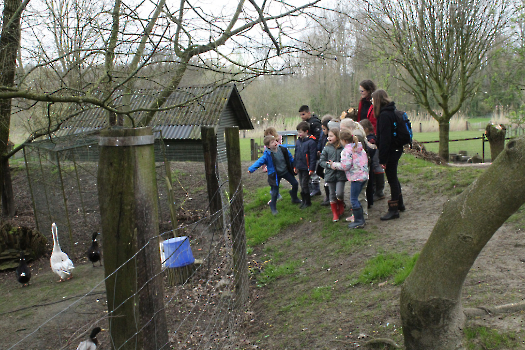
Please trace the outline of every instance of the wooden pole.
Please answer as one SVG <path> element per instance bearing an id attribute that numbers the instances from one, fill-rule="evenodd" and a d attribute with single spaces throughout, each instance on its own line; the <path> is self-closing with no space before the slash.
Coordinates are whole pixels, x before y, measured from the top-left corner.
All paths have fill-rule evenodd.
<path id="1" fill-rule="evenodd" d="M 251 160 L 253 161 L 257 160 L 257 153 L 255 144 L 255 140 L 253 139 L 250 140 L 251 152 Z"/>
<path id="2" fill-rule="evenodd" d="M 220 193 L 219 183 L 216 171 L 217 165 L 217 138 L 214 127 L 203 126 L 201 129 L 201 137 L 203 145 L 204 158 L 207 187 L 208 196 L 210 208 L 210 214 L 212 214 L 222 210 L 222 203 Z M 222 223 L 222 214 L 218 221 Z"/>
<path id="3" fill-rule="evenodd" d="M 164 305 L 164 290 L 161 272 L 158 232 L 158 217 L 157 188 L 155 172 L 153 137 L 151 127 L 130 129 L 124 128 L 103 130 L 99 141 L 100 153 L 98 176 L 98 189 L 102 229 L 104 261 L 109 318 L 109 325 L 113 348 L 125 350 L 138 349 L 160 349 L 168 343 L 168 338 Z"/>
<path id="4" fill-rule="evenodd" d="M 225 130 L 228 165 L 229 188 L 230 196 L 231 230 L 233 243 L 233 267 L 235 282 L 236 299 L 235 308 L 241 308 L 247 300 L 248 294 L 248 271 L 246 251 L 246 242 L 244 220 L 243 195 L 241 176 L 242 170 L 240 154 L 239 131 L 238 127 L 227 127 Z"/>

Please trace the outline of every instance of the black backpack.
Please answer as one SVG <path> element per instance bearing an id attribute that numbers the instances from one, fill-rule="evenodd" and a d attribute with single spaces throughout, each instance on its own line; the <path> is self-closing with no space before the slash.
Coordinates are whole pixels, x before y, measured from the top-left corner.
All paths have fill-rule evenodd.
<path id="1" fill-rule="evenodd" d="M 408 144 L 411 148 L 412 144 L 412 140 L 413 136 L 412 127 L 410 120 L 405 112 L 400 110 L 395 110 L 395 118 L 393 126 L 393 137 L 392 142 L 395 147 L 402 148 L 403 146 Z"/>

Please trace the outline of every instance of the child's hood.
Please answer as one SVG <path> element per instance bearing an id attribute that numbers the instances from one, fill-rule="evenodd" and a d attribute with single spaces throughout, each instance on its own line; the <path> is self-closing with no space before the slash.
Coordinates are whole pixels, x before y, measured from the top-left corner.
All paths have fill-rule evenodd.
<path id="1" fill-rule="evenodd" d="M 354 143 L 347 144 L 345 147 L 347 149 L 351 152 L 355 152 L 358 153 L 363 151 L 363 147 L 360 141 L 359 143 L 358 141 L 357 146 L 354 150 Z M 352 149 L 349 149 L 350 148 Z"/>

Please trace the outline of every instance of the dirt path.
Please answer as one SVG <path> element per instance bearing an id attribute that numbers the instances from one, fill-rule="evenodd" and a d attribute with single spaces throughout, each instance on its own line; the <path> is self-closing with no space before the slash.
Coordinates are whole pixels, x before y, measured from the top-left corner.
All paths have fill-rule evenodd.
<path id="1" fill-rule="evenodd" d="M 331 242 L 329 237 L 318 235 L 325 223 L 317 222 L 292 229 L 268 242 L 265 249 L 272 251 L 284 251 L 305 261 L 296 283 L 287 278 L 285 283 L 279 280 L 258 291 L 259 298 L 254 304 L 257 325 L 252 325 L 250 336 L 262 349 L 343 349 L 354 348 L 373 338 L 383 337 L 395 340 L 399 345 L 403 343 L 399 311 L 399 297 L 400 287 L 387 280 L 368 285 L 354 284 L 355 278 L 364 267 L 364 262 L 380 253 L 407 253 L 411 255 L 421 250 L 432 231 L 447 198 L 438 194 L 426 193 L 409 184 L 403 187 L 406 209 L 399 220 L 383 222 L 378 218 L 386 212 L 386 200 L 379 201 L 370 210 L 366 228 L 368 241 L 343 254 L 336 253 L 342 242 Z M 463 291 L 464 306 L 489 308 L 498 305 L 523 301 L 522 293 L 525 267 L 520 258 L 525 258 L 522 232 L 513 223 L 507 223 L 498 230 L 477 259 L 468 276 Z M 518 339 L 525 339 L 523 332 L 524 321 L 522 311 L 510 314 L 481 316 L 467 321 L 467 327 L 485 327 L 503 332 L 514 332 Z M 300 301 L 312 296 L 312 291 L 320 288 L 328 288 L 326 298 L 319 301 L 311 300 L 311 305 L 302 305 Z M 328 210 L 321 207 L 319 212 L 329 216 Z M 318 249 L 308 249 L 312 243 Z M 493 349 L 506 349 L 503 345 Z M 289 242 L 294 242 L 294 247 L 290 247 Z M 264 249 L 258 253 L 264 256 Z"/>

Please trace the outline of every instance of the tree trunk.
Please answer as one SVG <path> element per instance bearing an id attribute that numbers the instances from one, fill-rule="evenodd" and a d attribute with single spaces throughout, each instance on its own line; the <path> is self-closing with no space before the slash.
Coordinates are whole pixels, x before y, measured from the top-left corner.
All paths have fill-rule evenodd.
<path id="1" fill-rule="evenodd" d="M 506 129 L 505 125 L 497 124 L 498 125 L 491 124 L 486 125 L 486 131 L 485 133 L 490 145 L 491 151 L 491 160 L 494 161 L 499 154 L 503 151 L 505 145 Z"/>
<path id="2" fill-rule="evenodd" d="M 14 86 L 17 54 L 20 46 L 20 18 L 22 10 L 20 0 L 5 0 L 4 5 L 2 23 L 3 23 L 2 32 L 0 36 L 0 86 L 4 86 L 9 87 Z M 0 192 L 2 195 L 2 211 L 3 215 L 15 215 L 14 203 L 12 185 L 10 178 L 6 178 L 8 175 L 8 160 L 4 157 L 8 151 L 8 146 L 10 126 L 11 106 L 11 99 L 0 100 Z"/>
<path id="3" fill-rule="evenodd" d="M 2 173 L 3 179 L 3 186 L 1 194 L 2 194 L 2 213 L 4 216 L 13 217 L 16 213 L 14 201 L 14 195 L 12 185 L 12 180 L 10 172 L 9 164 L 9 160 L 4 157 Z"/>
<path id="4" fill-rule="evenodd" d="M 447 163 L 449 160 L 449 140 L 450 124 L 448 119 L 445 120 L 443 119 L 439 120 L 438 119 L 439 127 L 439 156 L 442 157 Z"/>
<path id="5" fill-rule="evenodd" d="M 525 201 L 525 163 L 522 159 L 525 155 L 525 136 L 509 142 L 501 154 L 485 172 L 457 197 L 445 203 L 443 211 L 422 251 L 414 269 L 405 282 L 401 292 L 401 314 L 405 344 L 408 350 L 428 350 L 432 349 L 449 350 L 461 348 L 462 342 L 464 317 L 460 299 L 462 287 L 467 274 L 480 252 L 496 231 Z M 501 173 L 509 180 L 501 182 Z"/>
<path id="6" fill-rule="evenodd" d="M 152 131 L 150 127 L 137 129 L 111 129 L 102 131 L 100 141 L 100 156 L 98 174 L 98 185 L 103 243 L 103 249 L 110 331 L 114 349 L 161 349 L 168 343 L 168 339 L 164 306 L 164 291 L 161 271 L 159 246 L 157 192 Z"/>

